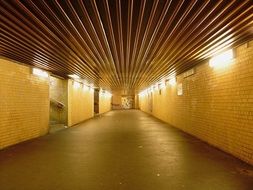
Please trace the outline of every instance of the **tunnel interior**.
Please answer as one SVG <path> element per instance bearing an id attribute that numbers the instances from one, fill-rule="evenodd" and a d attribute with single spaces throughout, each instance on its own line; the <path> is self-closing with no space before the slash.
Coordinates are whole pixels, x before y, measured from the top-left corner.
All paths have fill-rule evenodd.
<path id="1" fill-rule="evenodd" d="M 41 1 L 23 0 L 16 1 L 0 0 L 0 7 L 0 189 L 35 189 L 36 185 L 41 189 L 193 189 L 252 189 L 253 184 L 253 12 L 252 0 L 216 1 L 138 0 L 64 0 Z"/>

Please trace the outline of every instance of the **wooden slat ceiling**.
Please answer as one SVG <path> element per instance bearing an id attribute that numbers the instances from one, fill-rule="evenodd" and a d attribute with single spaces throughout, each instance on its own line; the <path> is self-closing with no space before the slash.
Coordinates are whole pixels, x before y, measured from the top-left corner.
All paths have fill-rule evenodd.
<path id="1" fill-rule="evenodd" d="M 46 0 L 0 0 L 0 56 L 42 68 L 55 74 L 65 77 L 69 74 L 77 74 L 89 82 L 101 87 L 115 89 L 141 89 L 172 75 L 181 73 L 194 66 L 204 59 L 208 58 L 216 52 L 229 47 L 235 47 L 253 38 L 253 11 L 252 0 L 231 0 L 227 1 L 209 0 L 188 0 L 182 1 L 176 0 Z"/>

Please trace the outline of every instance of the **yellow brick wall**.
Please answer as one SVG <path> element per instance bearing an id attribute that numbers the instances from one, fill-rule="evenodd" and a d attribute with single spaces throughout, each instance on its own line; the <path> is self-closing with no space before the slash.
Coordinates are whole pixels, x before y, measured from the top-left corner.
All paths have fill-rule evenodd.
<path id="1" fill-rule="evenodd" d="M 133 102 L 133 109 L 138 109 L 139 104 L 138 101 L 138 95 L 135 95 L 135 92 L 132 90 L 115 90 L 113 91 L 112 102 L 112 108 L 113 110 L 124 109 L 122 103 L 122 97 L 128 97 L 126 96 L 132 97 L 134 101 Z"/>
<path id="2" fill-rule="evenodd" d="M 112 109 L 115 110 L 122 109 L 121 102 L 121 92 L 119 91 L 113 91 L 112 102 Z"/>
<path id="3" fill-rule="evenodd" d="M 0 58 L 0 149 L 23 141 L 43 135 L 48 132 L 49 110 L 49 83 L 48 79 L 38 77 L 31 74 L 31 68 L 15 63 L 11 61 Z"/>
<path id="4" fill-rule="evenodd" d="M 137 109 L 139 108 L 139 102 L 138 95 L 135 95 L 135 97 L 134 108 Z"/>
<path id="5" fill-rule="evenodd" d="M 111 103 L 112 97 L 107 95 L 108 94 L 103 93 L 99 93 L 99 114 L 101 114 L 107 112 L 111 110 Z"/>
<path id="6" fill-rule="evenodd" d="M 73 82 L 72 80 L 68 80 L 68 126 L 72 126 L 83 121 L 88 119 L 94 116 L 94 90 L 84 85 L 82 85 L 79 87 L 75 87 Z"/>
<path id="7" fill-rule="evenodd" d="M 247 44 L 242 45 L 235 50 L 236 56 L 231 65 L 221 69 L 210 68 L 207 61 L 199 65 L 195 69 L 195 74 L 186 78 L 181 75 L 177 76 L 177 84 L 182 83 L 183 87 L 183 96 L 177 96 L 177 86 L 172 87 L 168 85 L 164 90 L 163 88 L 160 95 L 158 91 L 153 91 L 153 107 L 152 114 L 156 117 L 167 122 L 176 127 L 201 139 L 253 165 L 253 43 L 252 41 Z M 150 113 L 147 95 L 140 97 L 139 104 L 141 110 Z"/>

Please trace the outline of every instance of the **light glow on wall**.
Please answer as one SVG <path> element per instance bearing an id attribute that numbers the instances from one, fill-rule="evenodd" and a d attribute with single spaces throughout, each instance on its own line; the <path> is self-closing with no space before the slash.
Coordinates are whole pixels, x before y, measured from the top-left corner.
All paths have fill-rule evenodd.
<path id="1" fill-rule="evenodd" d="M 146 89 L 144 90 L 138 94 L 138 95 L 142 97 L 143 96 L 148 93 L 148 89 Z M 151 86 L 151 88 L 152 88 L 152 87 Z"/>
<path id="2" fill-rule="evenodd" d="M 162 81 L 159 85 L 159 89 L 164 89 L 166 87 L 165 82 L 166 81 Z"/>
<path id="3" fill-rule="evenodd" d="M 159 88 L 158 89 L 158 84 L 159 83 L 155 84 L 153 88 L 155 89 L 153 90 L 158 90 Z"/>
<path id="4" fill-rule="evenodd" d="M 80 77 L 78 75 L 74 74 L 69 74 L 71 75 L 67 75 L 71 78 L 76 79 L 80 79 Z"/>
<path id="5" fill-rule="evenodd" d="M 169 85 L 174 86 L 176 85 L 176 77 L 169 79 Z"/>
<path id="6" fill-rule="evenodd" d="M 157 83 L 154 85 L 152 85 L 148 88 L 142 91 L 138 94 L 141 98 L 142 97 L 149 94 L 150 93 L 154 92 L 154 90 L 160 90 L 166 88 L 166 80 L 162 80 L 161 82 Z M 168 84 L 173 86 L 176 85 L 176 77 L 172 77 L 174 78 L 170 78 L 168 82 Z"/>
<path id="7" fill-rule="evenodd" d="M 232 49 L 230 49 L 226 51 L 213 57 L 209 60 L 209 66 L 213 68 L 213 67 L 218 68 L 225 67 L 231 64 L 232 62 L 233 57 L 234 59 L 234 54 Z"/>
<path id="8" fill-rule="evenodd" d="M 109 92 L 105 90 L 104 91 L 101 87 L 100 92 L 100 94 L 106 97 L 111 98 L 112 96 L 113 95 Z"/>
<path id="9" fill-rule="evenodd" d="M 89 87 L 89 90 L 92 92 L 94 92 L 94 88 L 93 87 Z"/>
<path id="10" fill-rule="evenodd" d="M 89 90 L 90 88 L 90 87 L 84 84 L 83 85 L 83 90 Z"/>
<path id="11" fill-rule="evenodd" d="M 80 83 L 76 81 L 74 81 L 73 84 L 74 88 L 78 89 L 79 88 L 81 87 L 81 83 Z"/>
<path id="12" fill-rule="evenodd" d="M 89 90 L 92 92 L 94 92 L 94 84 L 90 84 L 89 86 Z"/>
<path id="13" fill-rule="evenodd" d="M 151 87 L 149 88 L 148 88 L 147 92 L 148 90 L 148 94 L 149 93 L 153 92 L 153 88 Z"/>
<path id="14" fill-rule="evenodd" d="M 49 75 L 47 72 L 37 68 L 33 68 L 32 73 L 37 76 L 44 77 L 46 78 L 50 76 Z"/>
<path id="15" fill-rule="evenodd" d="M 75 89 L 81 88 L 85 91 L 95 92 L 94 91 L 94 84 L 91 83 L 90 85 L 86 80 L 82 79 L 77 75 L 76 74 L 72 74 L 67 76 L 71 77 L 70 78 L 74 79 L 73 81 L 73 85 Z"/>
<path id="16" fill-rule="evenodd" d="M 106 97 L 111 98 L 112 96 L 112 94 L 110 92 L 106 91 L 105 94 Z"/>

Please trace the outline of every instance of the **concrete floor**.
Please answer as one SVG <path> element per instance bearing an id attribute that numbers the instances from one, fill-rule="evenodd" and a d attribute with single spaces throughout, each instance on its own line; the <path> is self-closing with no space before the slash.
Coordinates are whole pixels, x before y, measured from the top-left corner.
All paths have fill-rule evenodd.
<path id="1" fill-rule="evenodd" d="M 197 139 L 182 132 L 146 114 L 136 110 L 128 111 L 113 111 L 106 114 L 101 117 L 97 117 L 75 127 L 55 133 L 8 148 L 0 151 L 0 189 L 3 190 L 54 190 L 58 189 L 63 190 L 174 190 L 182 189 L 193 190 L 253 190 L 253 168 L 237 159 L 202 142 Z"/>

